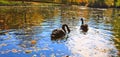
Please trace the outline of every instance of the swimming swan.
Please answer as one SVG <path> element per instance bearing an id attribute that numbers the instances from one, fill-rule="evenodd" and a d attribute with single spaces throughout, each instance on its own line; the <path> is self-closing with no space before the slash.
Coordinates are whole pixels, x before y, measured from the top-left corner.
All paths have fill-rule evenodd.
<path id="1" fill-rule="evenodd" d="M 63 24 L 61 29 L 56 29 L 52 31 L 51 38 L 53 39 L 57 39 L 65 37 L 67 33 L 70 33 L 70 30 L 67 24 Z M 67 32 L 66 30 L 67 27 Z"/>
<path id="2" fill-rule="evenodd" d="M 83 32 L 87 32 L 88 30 L 88 25 L 83 23 L 85 22 L 84 21 L 82 17 L 81 19 L 82 23 L 80 27 L 80 28 Z"/>

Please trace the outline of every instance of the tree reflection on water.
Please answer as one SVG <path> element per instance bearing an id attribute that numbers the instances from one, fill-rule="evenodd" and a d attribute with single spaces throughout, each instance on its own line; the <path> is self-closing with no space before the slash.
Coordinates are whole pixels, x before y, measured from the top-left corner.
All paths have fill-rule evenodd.
<path id="1" fill-rule="evenodd" d="M 107 56 L 117 56 L 115 54 L 116 51 L 117 52 L 114 46 L 116 46 L 119 52 L 120 48 L 120 41 L 119 36 L 120 38 L 120 31 L 119 33 L 120 28 L 119 23 L 120 25 L 119 16 L 120 10 L 118 9 L 112 9 L 86 8 L 80 8 L 79 6 L 75 6 L 71 5 L 73 6 L 62 7 L 64 6 L 60 6 L 42 7 L 35 7 L 37 6 L 31 7 L 0 7 L 0 48 L 0 56 L 5 57 L 12 57 L 10 56 L 20 57 L 19 55 L 15 55 L 14 53 L 18 54 L 22 54 L 20 55 L 26 57 L 37 56 L 35 57 L 44 56 L 48 57 L 53 56 L 59 57 L 64 56 L 74 56 L 74 54 L 79 54 L 80 56 L 82 55 L 85 56 L 85 54 L 83 55 L 84 51 L 85 53 L 88 52 L 86 56 L 90 54 L 92 56 L 96 55 L 94 53 L 94 55 L 90 53 L 91 51 L 87 52 L 86 50 L 85 51 L 83 47 L 83 53 L 80 51 L 77 53 L 77 51 L 82 49 L 82 47 L 88 46 L 89 47 L 98 50 L 94 52 L 100 51 L 98 52 L 105 52 L 104 54 Z M 65 39 L 51 40 L 50 35 L 52 31 L 53 30 L 57 28 L 61 28 L 62 23 L 63 24 L 68 24 L 72 32 L 74 32 L 76 33 L 72 33 L 71 33 L 67 39 Z M 80 33 L 79 35 L 78 31 L 76 32 L 75 31 L 78 29 L 81 24 L 80 19 L 82 17 L 86 17 L 85 22 L 89 24 L 90 30 L 87 35 L 83 35 Z M 93 43 L 94 42 L 100 43 L 104 46 L 100 46 L 97 44 Z M 111 55 L 107 55 L 105 54 L 109 54 L 109 52 L 111 52 L 110 54 L 114 52 L 115 53 Z M 87 44 L 82 46 L 82 44 L 89 43 L 91 42 L 92 44 Z M 96 36 L 95 38 L 93 38 L 93 35 L 97 35 Z M 111 43 L 116 43 L 113 45 L 109 43 Z M 84 37 L 84 40 L 80 40 L 83 39 Z M 91 49 L 86 49 L 88 50 L 90 50 Z M 113 39 L 114 41 L 114 42 L 112 41 Z M 107 46 L 111 45 L 110 46 L 110 47 Z M 100 47 L 101 49 L 101 50 L 99 49 Z M 72 18 L 75 17 L 74 19 Z M 97 47 L 96 49 L 95 46 Z M 75 51 L 76 53 L 73 52 Z M 103 43 L 104 41 L 104 45 Z"/>

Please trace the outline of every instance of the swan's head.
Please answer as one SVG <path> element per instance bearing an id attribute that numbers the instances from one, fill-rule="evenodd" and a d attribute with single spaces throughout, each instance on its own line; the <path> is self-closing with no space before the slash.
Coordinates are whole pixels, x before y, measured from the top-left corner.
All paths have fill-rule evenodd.
<path id="1" fill-rule="evenodd" d="M 83 18 L 81 18 L 81 21 L 83 21 Z"/>
<path id="2" fill-rule="evenodd" d="M 84 21 L 82 17 L 81 20 L 82 24 L 84 24 Z"/>

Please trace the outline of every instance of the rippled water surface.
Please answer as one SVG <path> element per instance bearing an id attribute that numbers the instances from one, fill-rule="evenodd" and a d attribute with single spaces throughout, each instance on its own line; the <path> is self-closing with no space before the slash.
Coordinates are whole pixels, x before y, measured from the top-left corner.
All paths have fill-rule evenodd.
<path id="1" fill-rule="evenodd" d="M 120 49 L 120 32 L 119 34 L 120 28 L 120 21 L 119 23 L 120 15 L 120 10 L 118 9 L 109 9 L 89 8 L 85 8 L 78 6 L 25 6 L 23 7 L 0 7 L 0 57 L 116 57 L 118 56 L 119 57 Z M 53 30 L 57 28 L 61 28 L 62 24 L 67 24 L 69 27 L 71 31 L 69 35 L 68 33 L 68 38 L 55 40 L 50 37 Z M 88 32 L 85 35 L 82 31 L 81 33 L 80 27 L 81 23 L 80 18 L 81 18 L 83 17 L 86 24 L 88 24 L 89 28 Z M 75 17 L 75 19 L 72 18 Z M 99 15 L 100 17 L 97 16 Z"/>

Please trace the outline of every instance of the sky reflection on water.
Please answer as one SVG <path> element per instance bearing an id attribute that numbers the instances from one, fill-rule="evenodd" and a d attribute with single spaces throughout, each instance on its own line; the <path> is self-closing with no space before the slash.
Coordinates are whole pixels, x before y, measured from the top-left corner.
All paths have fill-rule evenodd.
<path id="1" fill-rule="evenodd" d="M 67 57 L 65 56 L 74 57 L 113 57 L 111 56 L 116 57 L 117 55 L 117 50 L 114 44 L 113 38 L 115 37 L 112 30 L 113 28 L 111 24 L 112 23 L 105 23 L 103 19 L 101 19 L 97 21 L 96 20 L 97 17 L 91 16 L 84 12 L 89 12 L 90 9 L 86 10 L 82 10 L 79 12 L 75 12 L 75 9 L 67 8 L 69 9 L 63 9 L 65 16 L 64 15 L 60 15 L 61 13 L 62 12 L 58 11 L 62 9 L 56 9 L 58 10 L 57 13 L 56 14 L 54 13 L 53 15 L 55 14 L 55 16 L 49 16 L 50 13 L 51 15 L 54 11 L 54 7 L 51 9 L 50 9 L 46 7 L 46 11 L 49 12 L 47 16 L 51 18 L 46 18 L 40 21 L 38 17 L 39 17 L 44 18 L 40 16 L 42 15 L 42 14 L 39 16 L 36 17 L 36 20 L 39 20 L 38 23 L 34 25 L 31 23 L 34 26 L 30 26 L 24 25 L 28 23 L 24 23 L 23 25 L 23 28 L 20 28 L 22 27 L 16 29 L 14 28 L 1 30 L 1 32 L 5 32 L 0 34 L 0 57 Z M 69 38 L 56 41 L 55 40 L 51 40 L 50 35 L 52 31 L 53 30 L 57 28 L 61 28 L 62 24 L 64 24 L 64 23 L 68 24 L 71 30 L 71 32 L 68 37 Z M 85 21 L 89 26 L 89 30 L 85 36 L 81 31 L 80 33 L 79 26 L 81 25 L 81 21 L 79 20 L 81 17 L 85 17 L 86 18 Z M 39 15 L 40 12 L 43 11 L 41 7 L 40 10 L 39 12 L 34 10 L 35 13 Z M 24 20 L 25 22 L 29 22 L 29 20 L 32 20 L 27 17 L 31 17 L 29 16 L 25 17 L 29 19 Z M 36 44 L 31 44 L 31 41 L 34 40 L 36 41 Z M 45 12 L 43 15 L 45 15 L 45 18 L 47 13 Z M 74 17 L 77 19 L 72 19 L 72 17 Z M 15 27 L 11 25 L 10 27 Z M 37 7 L 36 10 L 39 10 Z M 18 10 L 17 8 L 14 9 Z M 82 13 L 83 15 L 79 14 Z M 36 22 L 38 21 L 33 21 Z M 92 11 L 94 11 L 93 9 Z M 19 19 L 18 21 L 20 21 Z M 72 14 L 74 15 L 71 15 Z M 17 21 L 16 22 L 17 24 Z M 27 27 L 24 27 L 25 26 Z"/>

